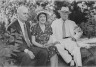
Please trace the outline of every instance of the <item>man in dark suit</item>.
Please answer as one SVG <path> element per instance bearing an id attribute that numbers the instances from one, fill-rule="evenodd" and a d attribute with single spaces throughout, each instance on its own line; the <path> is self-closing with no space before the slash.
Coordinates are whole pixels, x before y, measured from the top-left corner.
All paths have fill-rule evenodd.
<path id="1" fill-rule="evenodd" d="M 24 6 L 20 6 L 17 10 L 17 20 L 9 25 L 8 30 L 9 31 L 12 29 L 14 29 L 16 33 L 17 31 L 18 34 L 22 34 L 22 40 L 20 40 L 24 43 L 22 44 L 20 44 L 19 47 L 20 52 L 16 53 L 18 57 L 18 58 L 21 62 L 20 65 L 22 66 L 26 66 L 27 67 L 32 65 L 33 60 L 35 60 L 36 61 L 35 66 L 42 66 L 40 67 L 45 66 L 46 66 L 46 62 L 47 60 L 48 54 L 47 50 L 44 49 L 44 50 L 40 48 L 38 48 L 33 45 L 32 44 L 31 40 L 30 25 L 27 21 L 28 17 L 28 8 Z"/>

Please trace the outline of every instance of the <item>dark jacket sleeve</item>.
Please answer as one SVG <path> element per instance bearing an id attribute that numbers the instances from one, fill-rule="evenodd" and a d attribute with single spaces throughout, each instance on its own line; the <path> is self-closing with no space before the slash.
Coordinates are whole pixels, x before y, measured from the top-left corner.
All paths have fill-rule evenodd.
<path id="1" fill-rule="evenodd" d="M 16 22 L 14 23 L 8 27 L 7 31 L 11 32 L 9 33 L 11 34 L 15 34 L 13 35 L 15 39 L 14 45 L 17 44 L 18 44 L 18 48 L 19 47 L 18 49 L 21 51 L 25 51 L 23 50 L 28 49 L 28 47 L 25 41 L 22 33 L 21 32 L 21 28 L 19 24 L 17 23 L 19 22 Z"/>
<path id="2" fill-rule="evenodd" d="M 28 47 L 25 41 L 21 40 L 23 41 L 20 41 L 24 43 L 20 44 L 19 45 L 19 50 L 21 51 L 25 51 L 23 50 L 28 49 Z"/>

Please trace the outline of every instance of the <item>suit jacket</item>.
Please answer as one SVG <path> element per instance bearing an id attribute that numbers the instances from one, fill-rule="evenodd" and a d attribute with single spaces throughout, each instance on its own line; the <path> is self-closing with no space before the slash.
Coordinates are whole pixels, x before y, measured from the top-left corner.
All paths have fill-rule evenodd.
<path id="1" fill-rule="evenodd" d="M 53 38 L 53 42 L 56 41 L 58 41 L 59 39 L 59 41 L 63 39 L 63 35 L 62 26 L 64 21 L 61 19 L 57 19 L 54 21 L 53 22 L 51 26 L 53 31 L 53 36 L 52 34 Z M 75 22 L 70 20 L 66 20 L 65 23 L 65 28 L 66 32 L 65 30 L 66 34 L 66 37 L 74 37 L 74 34 L 75 30 L 74 32 L 75 27 L 77 27 L 76 23 Z"/>
<path id="2" fill-rule="evenodd" d="M 15 30 L 14 34 L 15 32 L 22 35 L 22 39 L 20 40 L 24 43 L 19 45 L 19 49 L 20 51 L 24 51 L 24 49 L 28 49 L 30 47 L 28 47 L 23 35 L 21 32 L 22 32 L 21 27 L 18 21 L 19 20 L 14 21 L 12 24 L 11 23 L 7 29 L 10 33 L 12 28 L 13 29 Z M 26 29 L 27 27 L 28 36 L 31 43 L 31 37 L 30 26 L 29 22 L 24 23 L 26 24 Z"/>

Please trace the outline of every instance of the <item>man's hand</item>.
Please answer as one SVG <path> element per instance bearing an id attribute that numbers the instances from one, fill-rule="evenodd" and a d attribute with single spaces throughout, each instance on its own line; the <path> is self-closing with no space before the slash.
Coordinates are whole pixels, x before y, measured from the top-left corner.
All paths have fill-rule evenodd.
<path id="1" fill-rule="evenodd" d="M 88 48 L 91 48 L 90 44 L 86 44 L 88 45 L 84 48 L 90 49 Z"/>
<path id="2" fill-rule="evenodd" d="M 53 44 L 61 44 L 59 43 L 61 42 L 57 41 Z"/>
<path id="3" fill-rule="evenodd" d="M 32 51 L 27 50 L 29 51 L 27 52 L 31 59 L 34 59 L 35 57 L 35 56 Z"/>

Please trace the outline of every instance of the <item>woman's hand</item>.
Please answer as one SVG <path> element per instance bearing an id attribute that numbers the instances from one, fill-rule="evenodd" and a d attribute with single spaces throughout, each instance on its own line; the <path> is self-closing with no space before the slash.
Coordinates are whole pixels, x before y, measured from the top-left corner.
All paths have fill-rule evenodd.
<path id="1" fill-rule="evenodd" d="M 53 46 L 57 44 L 61 44 L 60 43 L 59 41 L 55 41 L 57 42 L 53 43 L 47 44 L 49 43 L 44 44 L 44 47 L 47 48 L 51 46 Z"/>
<path id="2" fill-rule="evenodd" d="M 44 47 L 47 48 L 50 46 L 47 42 L 45 45 L 44 43 Z"/>
<path id="3" fill-rule="evenodd" d="M 47 42 L 45 45 L 44 43 L 45 48 L 47 48 L 54 45 L 53 44 L 53 43 L 48 44 Z"/>

